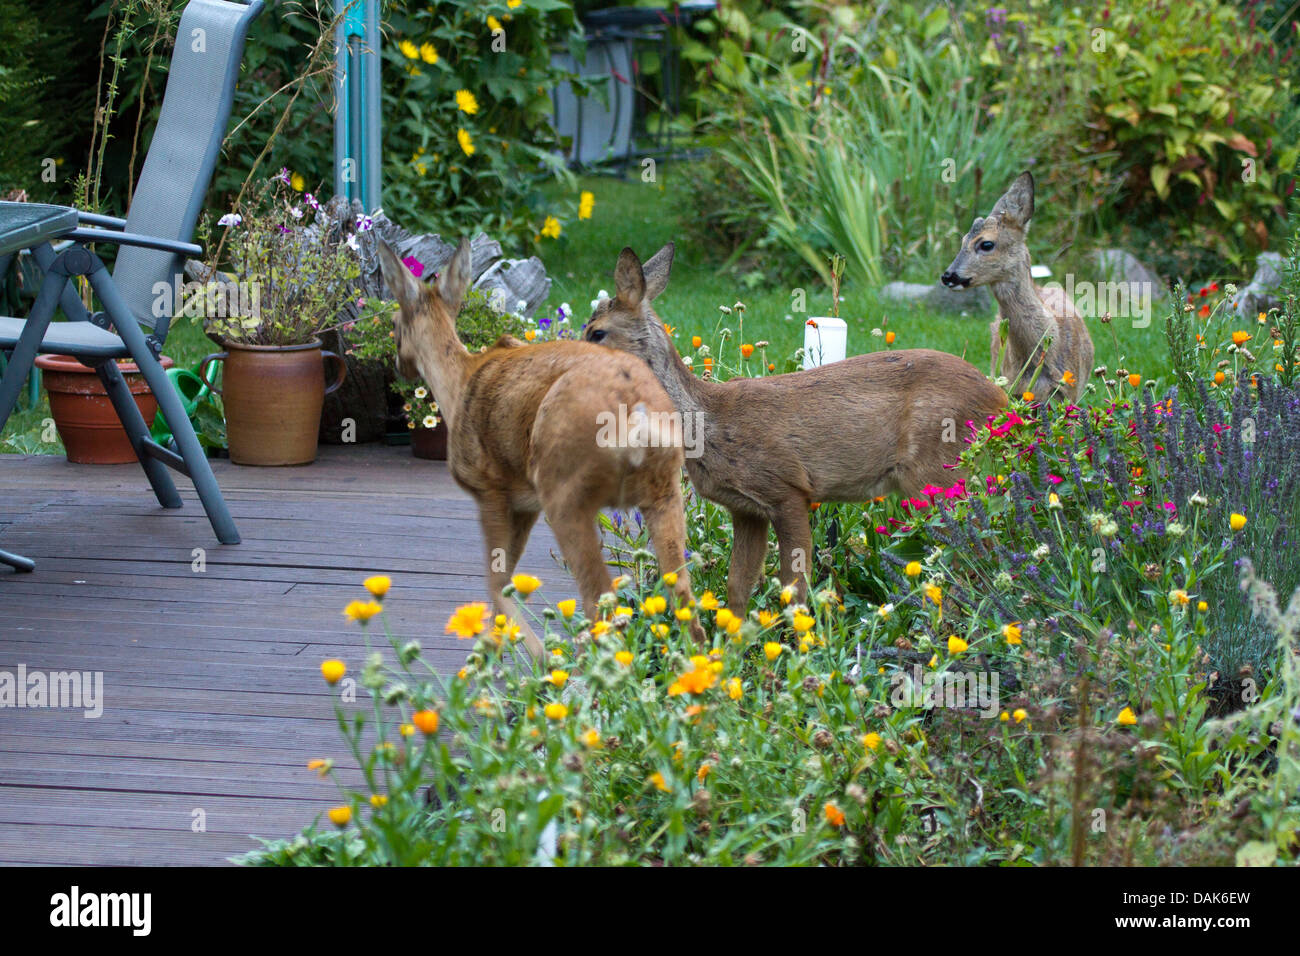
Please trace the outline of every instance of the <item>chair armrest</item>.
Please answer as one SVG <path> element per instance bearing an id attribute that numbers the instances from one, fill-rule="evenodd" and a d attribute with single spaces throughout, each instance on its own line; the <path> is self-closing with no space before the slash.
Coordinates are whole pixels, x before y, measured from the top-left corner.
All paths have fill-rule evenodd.
<path id="1" fill-rule="evenodd" d="M 121 229 L 125 227 L 126 223 L 125 219 L 98 214 L 86 212 L 78 210 L 78 221 L 90 224 L 90 225 L 116 228 Z"/>
<path id="2" fill-rule="evenodd" d="M 163 238 L 122 232 L 115 232 L 98 229 L 77 229 L 63 236 L 79 242 L 101 242 L 121 244 L 159 250 L 192 257 L 203 256 L 202 246 Z"/>

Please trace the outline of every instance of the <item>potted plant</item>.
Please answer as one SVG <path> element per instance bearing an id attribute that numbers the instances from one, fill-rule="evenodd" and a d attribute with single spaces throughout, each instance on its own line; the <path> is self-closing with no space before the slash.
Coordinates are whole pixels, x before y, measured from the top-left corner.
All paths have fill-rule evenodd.
<path id="1" fill-rule="evenodd" d="M 315 461 L 324 396 L 341 385 L 347 369 L 340 355 L 324 350 L 319 336 L 336 326 L 338 315 L 360 273 L 361 236 L 371 227 L 367 216 L 350 223 L 315 223 L 320 206 L 310 193 L 299 196 L 289 185 L 288 172 L 283 170 L 257 196 L 247 214 L 231 213 L 218 222 L 228 230 L 213 256 L 216 261 L 228 242 L 233 273 L 227 276 L 217 314 L 209 307 L 204 318 L 206 332 L 225 349 L 205 358 L 198 374 L 211 384 L 204 372 L 214 360 L 224 363 L 220 393 L 224 402 L 230 459 L 241 465 L 301 465 Z M 327 387 L 322 360 L 336 363 L 333 381 Z"/>
<path id="2" fill-rule="evenodd" d="M 48 395 L 51 412 L 69 462 L 88 464 L 117 464 L 137 462 L 137 456 L 102 382 L 93 368 L 84 365 L 71 355 L 38 355 L 35 364 L 42 372 L 42 383 Z M 118 367 L 147 426 L 152 424 L 158 409 L 157 402 L 135 363 L 119 359 Z M 170 369 L 174 362 L 164 355 L 160 361 L 165 369 Z"/>

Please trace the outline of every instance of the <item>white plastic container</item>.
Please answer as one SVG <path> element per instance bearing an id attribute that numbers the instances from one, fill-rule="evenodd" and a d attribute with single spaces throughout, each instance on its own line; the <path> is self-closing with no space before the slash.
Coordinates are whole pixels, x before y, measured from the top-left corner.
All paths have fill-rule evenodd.
<path id="1" fill-rule="evenodd" d="M 805 324 L 803 368 L 808 369 L 842 360 L 847 356 L 847 325 L 844 320 L 832 317 L 811 317 Z"/>

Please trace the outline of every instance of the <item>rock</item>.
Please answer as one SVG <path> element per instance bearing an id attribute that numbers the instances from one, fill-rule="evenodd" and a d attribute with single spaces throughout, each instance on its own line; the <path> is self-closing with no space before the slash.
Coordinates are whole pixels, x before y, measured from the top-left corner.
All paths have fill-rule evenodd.
<path id="1" fill-rule="evenodd" d="M 1168 286 L 1152 271 L 1133 255 L 1125 250 L 1117 248 L 1106 248 L 1092 251 L 1090 258 L 1098 273 L 1098 281 L 1137 283 L 1144 283 L 1143 288 L 1149 288 L 1154 299 L 1168 292 Z"/>
<path id="2" fill-rule="evenodd" d="M 941 312 L 978 314 L 992 312 L 993 300 L 987 288 L 981 286 L 967 289 L 955 290 L 947 288 L 941 283 L 925 284 L 902 282 L 891 282 L 880 289 L 879 296 L 882 300 Z"/>
<path id="3" fill-rule="evenodd" d="M 1254 318 L 1261 312 L 1265 312 L 1282 304 L 1282 292 L 1284 280 L 1285 260 L 1278 252 L 1262 252 L 1257 257 L 1255 274 L 1249 284 L 1239 290 L 1236 299 L 1236 314 L 1242 318 Z"/>

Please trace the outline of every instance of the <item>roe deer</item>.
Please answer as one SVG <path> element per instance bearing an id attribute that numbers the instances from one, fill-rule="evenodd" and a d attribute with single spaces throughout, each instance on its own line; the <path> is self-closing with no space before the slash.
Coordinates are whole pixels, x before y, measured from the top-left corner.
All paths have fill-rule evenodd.
<path id="1" fill-rule="evenodd" d="M 1032 282 L 1026 232 L 1034 211 L 1034 182 L 1031 173 L 1023 172 L 995 204 L 987 218 L 977 217 L 961 243 L 961 250 L 940 279 L 950 289 L 989 285 L 1000 309 L 991 326 L 992 376 L 1004 375 L 1015 393 L 1027 388 L 1047 401 L 1057 393 L 1072 401 L 1079 397 L 1093 365 L 1094 347 L 1085 323 L 1061 288 L 1040 289 Z M 1001 349 L 999 326 L 1004 318 L 1007 324 L 1007 337 L 1000 370 L 996 367 Z M 1039 376 L 1044 376 L 1049 385 L 1040 391 Z"/>
<path id="2" fill-rule="evenodd" d="M 586 615 L 595 621 L 599 596 L 611 589 L 611 579 L 601 551 L 596 519 L 601 507 L 639 507 L 649 529 L 662 573 L 677 572 L 674 593 L 678 608 L 691 605 L 690 575 L 684 567 L 685 521 L 681 489 L 682 447 L 647 434 L 650 419 L 673 412 L 670 400 L 643 362 L 578 341 L 527 345 L 506 335 L 480 354 L 470 354 L 457 336 L 454 321 L 471 278 L 470 245 L 464 239 L 434 286 L 420 284 L 385 243 L 378 244 L 384 282 L 401 306 L 395 324 L 398 371 L 408 379 L 419 375 L 431 390 L 449 428 L 448 467 L 456 482 L 475 498 L 486 545 L 488 587 L 495 606 L 519 625 L 528 650 L 540 660 L 544 649 L 512 598 L 503 595 L 540 511 L 544 511 L 579 588 Z M 616 413 L 628 418 L 634 438 L 617 447 L 602 436 L 602 422 Z M 697 642 L 705 639 L 701 625 L 692 617 L 690 629 Z"/>
<path id="3" fill-rule="evenodd" d="M 979 425 L 1006 405 L 1006 395 L 970 364 L 950 354 L 923 349 L 873 353 L 790 374 L 716 382 L 698 379 L 681 358 L 650 303 L 667 285 L 674 249 L 670 242 L 643 266 L 630 248 L 623 249 L 616 268 L 616 298 L 599 300 L 584 334 L 588 340 L 630 352 L 647 361 L 682 415 L 701 423 L 700 456 L 686 456 L 686 469 L 699 495 L 725 506 L 733 517 L 734 539 L 727 588 L 728 606 L 742 613 L 764 565 L 769 523 L 775 528 L 780 550 L 780 581 L 795 584 L 801 597 L 806 594 L 805 575 L 811 571 L 810 503 L 825 501 L 862 501 L 888 492 L 919 493 L 926 484 L 950 484 L 969 420 Z"/>

